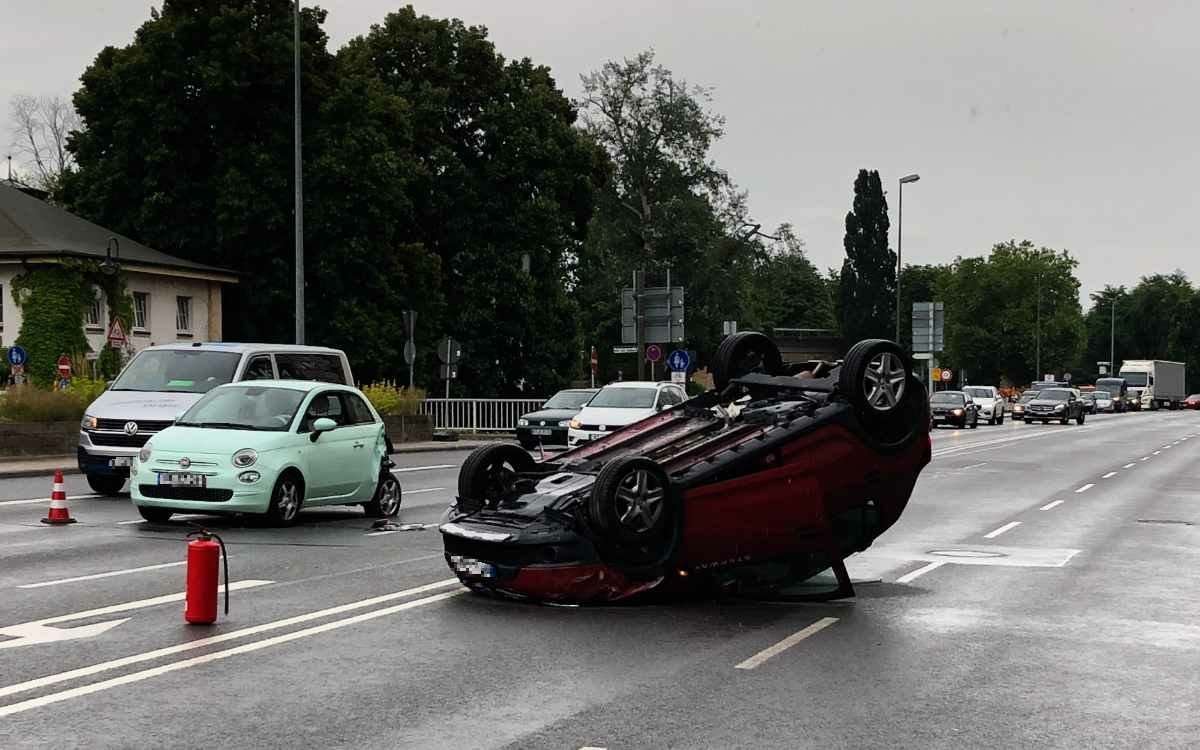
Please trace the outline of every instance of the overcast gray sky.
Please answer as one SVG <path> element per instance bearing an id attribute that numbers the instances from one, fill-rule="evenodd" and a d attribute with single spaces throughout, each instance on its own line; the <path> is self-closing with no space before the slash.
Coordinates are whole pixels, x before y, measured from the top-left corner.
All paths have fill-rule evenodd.
<path id="1" fill-rule="evenodd" d="M 916 171 L 922 180 L 905 188 L 904 257 L 908 262 L 932 262 L 985 253 L 992 244 L 1014 237 L 1073 252 L 1085 294 L 1109 283 L 1130 283 L 1143 274 L 1181 269 L 1200 281 L 1193 226 L 1200 211 L 1197 191 L 1200 70 L 1194 35 L 1200 26 L 1200 3 L 1013 0 L 983 4 L 961 0 L 910 0 L 906 2 L 816 2 L 748 0 L 424 0 L 413 4 L 422 13 L 486 25 L 502 54 L 548 65 L 569 97 L 579 95 L 579 74 L 653 46 L 662 63 L 689 82 L 715 87 L 714 107 L 727 117 L 727 133 L 714 152 L 717 161 L 751 197 L 752 212 L 767 227 L 790 221 L 807 243 L 810 256 L 821 268 L 841 264 L 843 222 L 857 168 L 879 169 L 888 188 L 895 244 L 897 177 Z M 13 94 L 71 94 L 83 69 L 105 44 L 126 45 L 151 8 L 146 0 L 0 0 L 0 104 L 6 125 Z M 334 49 L 400 5 L 382 0 L 323 0 Z"/>

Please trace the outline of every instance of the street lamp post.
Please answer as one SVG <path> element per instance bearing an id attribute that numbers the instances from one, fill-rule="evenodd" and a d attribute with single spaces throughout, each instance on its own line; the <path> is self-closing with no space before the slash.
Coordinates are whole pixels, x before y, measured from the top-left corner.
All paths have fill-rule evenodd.
<path id="1" fill-rule="evenodd" d="M 1110 358 L 1109 362 L 1110 376 L 1116 376 L 1115 357 L 1115 314 L 1116 298 L 1114 297 L 1112 301 L 1112 309 L 1110 329 Z"/>
<path id="2" fill-rule="evenodd" d="M 295 333 L 296 345 L 304 344 L 305 334 L 303 224 L 301 141 L 300 52 L 300 0 L 295 0 L 294 7 L 294 134 L 294 171 L 295 193 L 294 203 L 295 237 Z"/>
<path id="3" fill-rule="evenodd" d="M 902 210 L 903 188 L 904 184 L 915 182 L 919 180 L 920 176 L 916 173 L 899 178 L 898 215 L 897 251 L 895 318 L 896 333 L 895 337 L 896 343 L 900 345 L 900 329 L 901 311 L 900 307 L 901 295 L 902 249 Z"/>
<path id="4" fill-rule="evenodd" d="M 1042 276 L 1040 272 L 1037 277 L 1036 310 L 1036 343 L 1035 366 L 1035 380 L 1041 379 L 1040 354 L 1040 328 L 1041 306 L 1041 288 Z"/>

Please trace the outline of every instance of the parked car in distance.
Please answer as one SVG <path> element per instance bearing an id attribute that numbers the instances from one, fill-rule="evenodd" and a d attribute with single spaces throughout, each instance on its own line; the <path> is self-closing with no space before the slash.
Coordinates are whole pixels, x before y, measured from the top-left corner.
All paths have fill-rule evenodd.
<path id="1" fill-rule="evenodd" d="M 962 391 L 971 397 L 974 402 L 979 405 L 979 415 L 980 419 L 986 420 L 989 425 L 1003 424 L 1006 410 L 1006 401 L 1000 394 L 997 388 L 990 386 L 963 386 Z"/>
<path id="2" fill-rule="evenodd" d="M 1080 392 L 1080 398 L 1083 403 L 1083 407 L 1086 414 L 1096 414 L 1098 410 L 1098 406 L 1095 392 Z"/>
<path id="3" fill-rule="evenodd" d="M 545 402 L 539 410 L 522 415 L 517 421 L 516 434 L 520 445 L 528 450 L 540 445 L 566 446 L 570 421 L 596 393 L 599 389 L 568 389 L 560 391 Z"/>
<path id="4" fill-rule="evenodd" d="M 609 384 L 600 389 L 570 422 L 568 433 L 568 445 L 573 447 L 607 435 L 615 430 L 650 416 L 666 408 L 683 403 L 687 398 L 683 387 L 672 383 L 645 381 L 622 381 Z"/>
<path id="5" fill-rule="evenodd" d="M 400 508 L 401 488 L 393 473 L 383 421 L 365 397 L 354 387 L 319 382 L 269 381 L 218 386 L 202 397 L 174 424 L 162 430 L 141 448 L 130 468 L 132 500 L 143 518 L 154 523 L 166 522 L 176 512 L 212 514 L 240 513 L 264 515 L 277 525 L 292 525 L 301 508 L 330 505 L 362 505 L 369 517 L 393 517 Z"/>
<path id="6" fill-rule="evenodd" d="M 1022 393 L 1021 395 L 1013 405 L 1012 410 L 1012 418 L 1015 420 L 1023 420 L 1028 403 L 1037 397 L 1039 392 L 1032 388 Z"/>
<path id="7" fill-rule="evenodd" d="M 1048 388 L 1038 391 L 1037 397 L 1026 405 L 1024 419 L 1027 424 L 1039 421 L 1044 424 L 1055 420 L 1066 426 L 1073 418 L 1079 426 L 1085 423 L 1084 404 L 1077 390 L 1066 388 Z"/>
<path id="8" fill-rule="evenodd" d="M 275 379 L 320 381 L 348 385 L 355 383 L 346 355 L 341 350 L 306 346 L 209 342 L 191 342 L 146 347 L 139 351 L 106 390 L 86 408 L 81 423 L 77 454 L 78 465 L 93 491 L 102 495 L 116 495 L 125 484 L 133 460 L 145 443 L 200 399 L 202 395 L 228 382 Z"/>
<path id="9" fill-rule="evenodd" d="M 979 420 L 979 407 L 970 396 L 962 391 L 940 391 L 933 394 L 930 400 L 930 409 L 934 426 L 948 425 L 960 428 L 968 427 L 975 430 Z"/>
<path id="10" fill-rule="evenodd" d="M 1184 402 L 1184 407 L 1188 409 L 1200 409 L 1200 394 L 1192 394 L 1187 397 Z"/>

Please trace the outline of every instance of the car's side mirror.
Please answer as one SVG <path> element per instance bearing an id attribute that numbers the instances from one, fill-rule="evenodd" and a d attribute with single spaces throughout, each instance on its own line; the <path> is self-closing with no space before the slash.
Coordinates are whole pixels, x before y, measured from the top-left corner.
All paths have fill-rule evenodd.
<path id="1" fill-rule="evenodd" d="M 331 431 L 337 428 L 337 423 L 333 420 L 325 416 L 314 421 L 312 425 L 312 430 L 310 438 L 311 442 L 316 442 L 322 433 Z"/>

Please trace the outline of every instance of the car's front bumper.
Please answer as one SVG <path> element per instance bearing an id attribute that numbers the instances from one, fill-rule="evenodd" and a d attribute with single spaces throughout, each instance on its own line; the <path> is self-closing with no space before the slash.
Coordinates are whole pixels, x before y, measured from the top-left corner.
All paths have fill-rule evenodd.
<path id="1" fill-rule="evenodd" d="M 932 419 L 934 426 L 945 425 L 961 427 L 967 425 L 967 417 L 965 414 L 958 416 L 947 414 L 941 415 L 933 414 Z"/>
<path id="2" fill-rule="evenodd" d="M 615 431 L 616 427 L 606 431 L 591 431 L 572 428 L 568 429 L 567 442 L 567 446 L 572 447 L 579 446 L 600 438 L 605 437 Z"/>
<path id="3" fill-rule="evenodd" d="M 201 472 L 206 476 L 205 488 L 173 487 L 158 483 L 159 472 L 142 467 L 136 461 L 130 472 L 130 493 L 135 506 L 204 513 L 244 513 L 259 514 L 267 512 L 276 476 L 257 466 L 235 472 L 222 470 Z M 257 471 L 261 475 L 255 483 L 246 483 L 239 480 L 237 475 L 249 470 Z"/>

